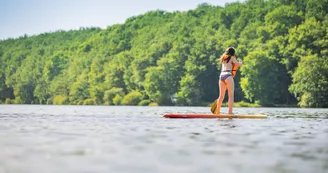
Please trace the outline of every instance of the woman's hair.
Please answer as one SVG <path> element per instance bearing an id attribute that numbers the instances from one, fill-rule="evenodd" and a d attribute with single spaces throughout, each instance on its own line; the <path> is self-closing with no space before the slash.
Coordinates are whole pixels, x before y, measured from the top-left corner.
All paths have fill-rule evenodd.
<path id="1" fill-rule="evenodd" d="M 228 48 L 227 48 L 223 55 L 222 55 L 220 59 L 221 63 L 226 59 L 223 57 L 228 56 L 235 56 L 235 51 L 234 47 L 230 47 Z"/>

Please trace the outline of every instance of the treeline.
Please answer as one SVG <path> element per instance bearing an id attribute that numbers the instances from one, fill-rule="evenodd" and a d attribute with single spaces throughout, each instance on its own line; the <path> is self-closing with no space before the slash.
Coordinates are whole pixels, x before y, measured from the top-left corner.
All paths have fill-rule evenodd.
<path id="1" fill-rule="evenodd" d="M 125 23 L 110 26 L 106 29 L 94 28 L 82 28 L 78 30 L 66 31 L 59 31 L 32 36 L 25 36 L 15 39 L 8 39 L 0 41 L 0 102 L 5 103 L 36 104 L 95 104 L 118 105 L 203 105 L 216 99 L 218 95 L 218 78 L 220 67 L 218 59 L 227 47 L 234 46 L 237 51 L 237 58 L 243 59 L 244 64 L 235 78 L 235 101 L 243 101 L 257 103 L 266 106 L 278 104 L 298 104 L 303 107 L 328 107 L 328 19 L 327 14 L 328 0 L 248 0 L 244 3 L 228 3 L 223 7 L 206 4 L 200 4 L 196 9 L 185 12 L 177 12 L 153 11 L 127 19 Z"/>

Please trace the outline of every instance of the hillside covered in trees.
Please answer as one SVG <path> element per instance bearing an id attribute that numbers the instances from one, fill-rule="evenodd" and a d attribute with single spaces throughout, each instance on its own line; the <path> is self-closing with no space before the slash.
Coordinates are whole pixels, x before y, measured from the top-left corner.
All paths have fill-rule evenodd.
<path id="1" fill-rule="evenodd" d="M 182 12 L 151 11 L 142 15 L 130 17 L 124 24 L 112 25 L 105 29 L 95 28 L 83 28 L 79 30 L 59 31 L 32 36 L 26 35 L 16 39 L 8 39 L 0 41 L 0 103 L 39 104 L 74 104 L 141 105 L 155 104 L 162 105 L 202 105 L 214 101 L 218 96 L 218 76 L 221 67 L 218 59 L 227 47 L 232 46 L 236 48 L 237 57 L 243 60 L 244 64 L 235 78 L 235 101 L 244 101 L 263 105 L 286 104 L 298 104 L 303 107 L 328 107 L 328 0 L 248 0 L 242 3 L 238 2 L 227 4 L 223 7 L 206 4 L 200 4 L 196 9 Z"/>

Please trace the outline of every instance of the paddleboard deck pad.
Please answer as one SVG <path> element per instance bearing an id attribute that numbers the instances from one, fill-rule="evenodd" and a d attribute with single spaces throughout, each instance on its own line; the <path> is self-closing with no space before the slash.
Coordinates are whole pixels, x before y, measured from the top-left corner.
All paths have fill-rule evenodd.
<path id="1" fill-rule="evenodd" d="M 163 114 L 165 115 L 162 117 L 169 118 L 267 118 L 267 116 L 266 115 L 256 114 L 253 115 L 249 114 L 222 114 L 218 115 L 214 114 L 204 114 L 186 113 L 171 113 L 167 114 Z"/>

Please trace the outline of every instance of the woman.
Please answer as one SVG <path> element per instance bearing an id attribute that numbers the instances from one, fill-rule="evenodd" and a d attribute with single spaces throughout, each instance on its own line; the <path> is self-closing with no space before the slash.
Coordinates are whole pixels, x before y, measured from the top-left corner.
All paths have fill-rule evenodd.
<path id="1" fill-rule="evenodd" d="M 232 109 L 234 101 L 234 82 L 233 78 L 236 73 L 236 69 L 243 64 L 241 60 L 236 61 L 235 50 L 233 47 L 230 47 L 226 49 L 225 53 L 221 56 L 220 60 L 222 65 L 221 69 L 221 73 L 219 78 L 219 82 L 220 94 L 218 99 L 217 100 L 217 105 L 216 114 L 220 114 L 220 109 L 225 96 L 226 88 L 228 91 L 228 114 L 232 114 Z"/>

